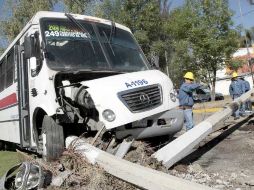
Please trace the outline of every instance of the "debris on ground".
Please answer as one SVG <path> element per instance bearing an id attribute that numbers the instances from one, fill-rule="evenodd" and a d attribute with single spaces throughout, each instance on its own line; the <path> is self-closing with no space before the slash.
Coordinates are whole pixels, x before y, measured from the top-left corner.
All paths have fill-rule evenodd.
<path id="1" fill-rule="evenodd" d="M 234 159 L 233 155 L 237 155 L 236 158 L 241 164 L 240 156 L 239 158 L 236 151 L 227 147 L 236 144 L 241 144 L 233 147 L 240 148 L 242 152 L 239 151 L 240 155 L 245 152 L 251 155 L 251 149 L 253 153 L 254 143 L 253 145 L 254 132 L 246 131 L 245 130 L 251 128 L 244 126 L 239 127 L 239 130 L 235 130 L 232 134 L 228 135 L 227 133 L 224 135 L 222 130 L 221 135 L 219 133 L 214 137 L 219 136 L 212 141 L 212 145 L 208 144 L 204 144 L 202 149 L 199 150 L 203 152 L 205 148 L 208 153 L 210 149 L 209 145 L 213 147 L 212 151 L 217 150 L 215 157 L 218 154 L 223 155 L 223 152 L 226 152 L 231 151 L 231 158 L 222 159 L 218 160 L 214 157 L 210 158 L 205 158 L 207 163 L 213 159 L 214 159 L 214 164 L 219 166 L 213 171 L 208 171 L 211 169 L 193 161 L 188 162 L 190 163 L 181 163 L 177 164 L 173 167 L 168 170 L 159 162 L 151 156 L 156 150 L 156 146 L 161 143 L 151 145 L 151 141 L 137 141 L 133 142 L 132 147 L 124 158 L 125 159 L 131 162 L 160 171 L 164 172 L 177 177 L 194 182 L 219 189 L 224 190 L 236 190 L 238 187 L 238 190 L 254 190 L 253 181 L 252 179 L 254 170 L 252 170 L 252 176 L 244 168 L 240 169 L 236 166 L 234 167 L 230 165 L 233 171 L 225 171 L 228 169 L 222 167 L 224 163 L 223 161 L 230 162 Z M 122 189 L 129 189 L 121 182 L 118 181 L 116 186 Z M 222 146 L 214 147 L 213 143 L 218 144 L 218 141 L 221 141 Z M 112 176 L 107 180 L 114 180 L 116 178 Z M 253 168 L 253 161 L 248 165 Z M 112 181 L 110 181 L 109 184 L 116 184 Z M 229 167 L 226 163 L 224 167 Z M 136 188 L 132 186 L 130 189 Z M 240 130 L 244 128 L 244 131 Z M 98 166 L 96 168 L 100 170 Z M 90 165 L 90 167 L 94 167 Z"/>
<path id="2" fill-rule="evenodd" d="M 139 190 L 138 188 L 109 174 L 97 165 L 92 165 L 79 154 L 77 153 L 72 149 L 68 149 L 68 150 L 64 152 L 60 162 L 64 167 L 67 170 L 71 171 L 72 174 L 67 177 L 60 187 L 53 187 L 52 185 L 47 188 L 47 189 L 51 190 L 52 189 L 56 190 L 61 189 L 85 189 L 102 190 L 100 189 L 109 190 L 123 189 L 130 190 Z"/>

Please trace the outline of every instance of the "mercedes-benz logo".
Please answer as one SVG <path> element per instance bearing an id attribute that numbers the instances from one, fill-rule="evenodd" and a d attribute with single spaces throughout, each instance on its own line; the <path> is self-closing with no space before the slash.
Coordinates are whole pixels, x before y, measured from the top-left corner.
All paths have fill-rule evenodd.
<path id="1" fill-rule="evenodd" d="M 148 95 L 144 93 L 140 93 L 140 94 L 139 98 L 141 102 L 145 104 L 145 103 L 149 104 L 150 103 L 150 99 Z"/>

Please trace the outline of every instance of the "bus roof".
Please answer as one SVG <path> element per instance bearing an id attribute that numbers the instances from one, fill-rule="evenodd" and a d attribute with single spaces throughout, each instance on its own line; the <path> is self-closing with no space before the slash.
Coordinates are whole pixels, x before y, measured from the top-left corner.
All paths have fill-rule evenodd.
<path id="1" fill-rule="evenodd" d="M 66 19 L 65 13 L 48 11 L 40 11 L 36 13 L 26 25 L 18 35 L 8 47 L 5 51 L 0 57 L 0 62 L 7 53 L 17 42 L 28 29 L 33 25 L 38 25 L 41 18 L 61 18 Z M 82 20 L 86 20 L 88 21 L 101 23 L 109 25 L 113 24 L 112 23 L 112 21 L 96 17 L 84 15 L 75 14 L 71 14 L 75 19 Z M 116 23 L 115 24 L 117 28 L 120 28 L 129 32 L 131 32 L 131 30 L 127 27 L 123 25 Z"/>
<path id="2" fill-rule="evenodd" d="M 44 11 L 39 11 L 41 12 L 37 12 L 33 17 L 30 22 L 32 23 L 30 24 L 38 24 L 40 19 L 43 18 L 62 18 L 66 19 L 65 13 L 58 12 Z M 76 14 L 71 14 L 75 19 L 82 20 L 86 20 L 94 22 L 97 22 L 105 24 L 111 25 L 112 21 L 96 17 L 84 15 Z M 126 30 L 130 32 L 130 29 L 127 27 L 123 25 L 116 23 L 116 27 L 120 28 L 124 30 Z"/>

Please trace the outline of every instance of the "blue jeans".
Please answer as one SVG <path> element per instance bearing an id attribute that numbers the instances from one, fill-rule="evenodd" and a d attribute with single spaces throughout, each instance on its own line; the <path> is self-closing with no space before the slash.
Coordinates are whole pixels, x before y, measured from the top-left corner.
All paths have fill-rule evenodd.
<path id="1" fill-rule="evenodd" d="M 243 104 L 242 102 L 239 110 L 240 114 L 241 115 L 245 115 L 246 105 L 245 101 Z"/>
<path id="2" fill-rule="evenodd" d="M 240 112 L 238 108 L 233 115 L 235 117 L 239 117 L 240 116 Z"/>
<path id="3" fill-rule="evenodd" d="M 233 114 L 233 115 L 235 118 L 240 116 L 240 108 L 238 108 Z M 233 101 L 237 98 L 241 96 L 239 95 L 234 95 L 233 97 Z M 240 107 L 241 107 L 241 106 L 240 105 Z"/>
<path id="4" fill-rule="evenodd" d="M 250 111 L 252 111 L 252 102 L 249 100 L 248 99 L 245 103 L 245 110 Z"/>
<path id="5" fill-rule="evenodd" d="M 187 131 L 193 128 L 194 127 L 193 118 L 193 114 L 192 109 L 185 109 L 184 111 L 183 109 L 185 121 Z"/>

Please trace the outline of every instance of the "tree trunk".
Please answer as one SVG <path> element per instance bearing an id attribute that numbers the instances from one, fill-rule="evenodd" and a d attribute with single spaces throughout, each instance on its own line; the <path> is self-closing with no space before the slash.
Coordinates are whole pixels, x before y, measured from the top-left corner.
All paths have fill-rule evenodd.
<path id="1" fill-rule="evenodd" d="M 215 90 L 216 76 L 216 70 L 214 70 L 213 73 L 212 83 L 211 96 L 211 101 L 215 101 Z"/>

